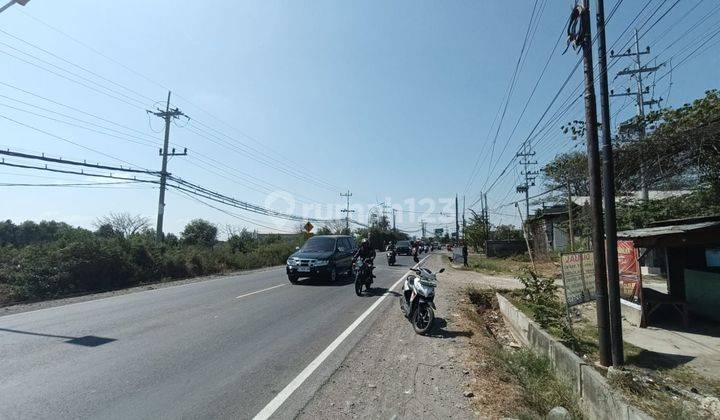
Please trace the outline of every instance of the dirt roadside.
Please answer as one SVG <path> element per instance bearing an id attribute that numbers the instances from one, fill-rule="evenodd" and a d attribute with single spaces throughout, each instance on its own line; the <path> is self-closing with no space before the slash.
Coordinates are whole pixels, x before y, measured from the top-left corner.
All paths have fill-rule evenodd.
<path id="1" fill-rule="evenodd" d="M 431 336 L 418 336 L 402 314 L 397 301 L 387 308 L 370 330 L 298 415 L 299 419 L 338 418 L 493 418 L 504 417 L 512 412 L 512 391 L 503 388 L 511 386 L 497 379 L 481 376 L 473 343 L 478 337 L 462 312 L 467 303 L 466 288 L 470 286 L 515 288 L 520 284 L 508 278 L 494 278 L 477 273 L 450 269 L 443 255 L 432 255 L 425 263 L 434 272 L 445 266 L 448 271 L 438 275 L 436 323 Z"/>

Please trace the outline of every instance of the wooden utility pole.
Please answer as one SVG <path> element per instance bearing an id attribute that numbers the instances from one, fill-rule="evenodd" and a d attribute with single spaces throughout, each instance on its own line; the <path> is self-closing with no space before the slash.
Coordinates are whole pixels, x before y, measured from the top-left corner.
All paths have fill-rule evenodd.
<path id="1" fill-rule="evenodd" d="M 164 119 L 165 125 L 164 143 L 162 148 L 159 153 L 162 159 L 160 186 L 156 232 L 156 239 L 159 243 L 164 238 L 163 231 L 163 226 L 165 202 L 165 193 L 167 177 L 167 166 L 168 156 L 182 156 L 187 155 L 187 149 L 180 153 L 176 153 L 175 150 L 169 151 L 169 145 L 170 123 L 174 119 L 184 115 L 178 108 L 170 109 L 170 101 L 171 93 L 169 90 L 167 98 L 166 108 L 164 111 L 158 108 L 157 112 L 147 110 L 147 112 Z"/>
<path id="2" fill-rule="evenodd" d="M 603 366 L 611 365 L 608 302 L 604 239 L 600 162 L 597 126 L 597 115 L 593 68 L 591 25 L 589 0 L 583 0 L 581 4 L 574 7 L 570 25 L 576 32 L 571 34 L 571 40 L 582 48 L 585 85 L 585 112 L 586 136 L 589 177 L 589 200 L 591 209 L 592 243 L 596 290 L 596 308 L 598 331 L 598 339 L 600 362 Z"/>
<path id="3" fill-rule="evenodd" d="M 615 199 L 615 182 L 613 152 L 610 129 L 611 125 L 610 116 L 606 53 L 606 42 L 604 8 L 604 0 L 597 0 L 598 55 L 600 99 L 602 124 L 603 166 L 603 201 L 605 213 L 605 224 L 607 272 L 609 303 L 609 314 L 612 362 L 613 366 L 620 366 L 624 363 L 620 300 L 620 280 L 618 262 L 616 216 Z M 644 199 L 647 195 L 647 185 L 643 184 Z"/>

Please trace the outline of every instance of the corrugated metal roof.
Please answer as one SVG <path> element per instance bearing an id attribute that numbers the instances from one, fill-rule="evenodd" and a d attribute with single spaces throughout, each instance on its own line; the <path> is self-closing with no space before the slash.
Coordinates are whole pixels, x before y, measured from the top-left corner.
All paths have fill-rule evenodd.
<path id="1" fill-rule="evenodd" d="M 618 238 L 641 238 L 662 236 L 686 233 L 693 231 L 711 228 L 720 228 L 720 221 L 709 221 L 711 222 L 706 222 L 678 225 L 652 227 L 630 230 L 622 231 L 617 233 Z"/>

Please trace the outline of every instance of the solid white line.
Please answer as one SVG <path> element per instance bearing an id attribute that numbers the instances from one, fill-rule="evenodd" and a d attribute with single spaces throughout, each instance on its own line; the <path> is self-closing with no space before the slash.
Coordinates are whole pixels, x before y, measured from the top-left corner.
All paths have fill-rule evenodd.
<path id="1" fill-rule="evenodd" d="M 404 275 L 364 312 L 323 351 L 306 367 L 257 414 L 255 415 L 254 420 L 267 420 L 303 383 L 330 355 L 383 301 L 389 294 L 406 276 L 409 272 Z M 416 268 L 422 264 L 431 255 L 429 255 L 412 267 Z"/>
<path id="2" fill-rule="evenodd" d="M 252 295 L 263 292 L 280 287 L 289 285 L 287 284 L 282 284 L 278 285 L 270 287 L 260 290 L 241 295 L 236 297 L 236 299 L 238 299 Z"/>

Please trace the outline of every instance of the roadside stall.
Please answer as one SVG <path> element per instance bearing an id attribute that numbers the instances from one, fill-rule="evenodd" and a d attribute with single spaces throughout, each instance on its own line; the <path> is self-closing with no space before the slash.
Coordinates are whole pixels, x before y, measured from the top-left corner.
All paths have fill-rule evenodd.
<path id="1" fill-rule="evenodd" d="M 695 218 L 671 220 L 652 223 L 649 227 L 618 232 L 618 246 L 622 303 L 624 315 L 636 311 L 639 318 L 639 325 L 644 327 L 653 320 L 653 314 L 661 308 L 672 308 L 687 329 L 691 316 L 696 316 L 716 322 L 720 322 L 720 244 L 720 215 Z M 643 275 L 639 269 L 640 261 L 649 250 L 664 253 L 666 264 L 665 287 L 650 287 L 643 284 Z"/>

